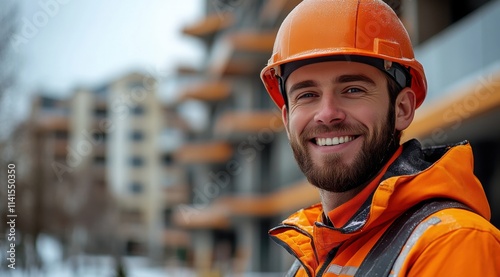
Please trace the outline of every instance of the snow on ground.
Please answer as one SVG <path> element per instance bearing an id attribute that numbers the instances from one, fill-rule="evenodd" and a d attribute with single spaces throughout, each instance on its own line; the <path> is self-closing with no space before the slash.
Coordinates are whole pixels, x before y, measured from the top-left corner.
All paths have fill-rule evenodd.
<path id="1" fill-rule="evenodd" d="M 41 269 L 29 268 L 21 268 L 20 263 L 27 264 L 34 259 L 33 248 L 28 252 L 33 254 L 23 255 L 17 250 L 15 269 L 8 268 L 9 262 L 7 258 L 7 247 L 0 242 L 0 277 L 104 277 L 112 277 L 117 276 L 116 261 L 112 256 L 108 255 L 97 256 L 81 255 L 75 256 L 69 259 L 63 259 L 63 247 L 57 240 L 47 235 L 41 234 L 36 243 L 39 256 L 43 265 Z M 195 276 L 194 272 L 188 269 L 177 267 L 152 267 L 146 257 L 124 257 L 123 261 L 125 272 L 127 277 L 168 277 L 172 276 L 187 277 Z M 23 262 L 19 259 L 25 259 Z"/>
<path id="2" fill-rule="evenodd" d="M 115 263 L 112 257 L 106 256 L 81 256 L 76 259 L 64 262 L 55 263 L 48 267 L 42 270 L 29 270 L 18 268 L 14 269 L 2 268 L 0 271 L 0 276 L 11 277 L 112 277 L 116 276 L 116 270 Z M 184 268 L 167 268 L 153 267 L 149 266 L 145 258 L 131 257 L 125 257 L 123 260 L 125 271 L 127 277 L 168 277 L 172 276 L 179 277 L 195 277 L 194 271 Z"/>
<path id="3" fill-rule="evenodd" d="M 97 256 L 83 255 L 74 256 L 73 258 L 64 260 L 62 245 L 56 240 L 49 236 L 41 235 L 37 241 L 37 249 L 43 265 L 42 269 L 24 269 L 19 267 L 19 257 L 17 257 L 16 268 L 12 269 L 8 268 L 7 251 L 6 246 L 0 240 L 0 277 L 113 277 L 117 276 L 116 261 L 112 256 L 108 255 Z M 128 256 L 122 258 L 126 277 L 195 277 L 200 275 L 191 269 L 178 266 L 171 266 L 155 267 L 150 264 L 147 258 L 143 257 L 132 257 Z M 274 277 L 283 276 L 283 273 L 245 273 L 234 275 L 234 277 Z M 34 257 L 29 257 L 25 262 L 29 263 Z"/>

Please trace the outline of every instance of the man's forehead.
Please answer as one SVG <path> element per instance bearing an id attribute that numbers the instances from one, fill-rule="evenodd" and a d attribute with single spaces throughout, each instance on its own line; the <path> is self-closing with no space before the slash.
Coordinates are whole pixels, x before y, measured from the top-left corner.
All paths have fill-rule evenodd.
<path id="1" fill-rule="evenodd" d="M 302 66 L 291 73 L 286 83 L 287 88 L 295 83 L 307 80 L 312 80 L 312 81 L 327 77 L 334 82 L 339 83 L 359 81 L 375 84 L 375 79 L 384 75 L 383 73 L 375 67 L 362 63 L 343 61 L 331 61 L 327 62 L 315 63 Z"/>

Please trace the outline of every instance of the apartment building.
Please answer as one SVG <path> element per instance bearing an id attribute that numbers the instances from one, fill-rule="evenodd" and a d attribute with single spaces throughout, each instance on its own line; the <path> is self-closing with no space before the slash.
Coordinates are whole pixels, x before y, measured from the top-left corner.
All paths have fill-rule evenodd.
<path id="1" fill-rule="evenodd" d="M 3 160 L 14 163 L 16 167 L 16 209 L 19 224 L 16 226 L 23 241 L 19 244 L 25 248 L 27 261 L 35 264 L 41 261 L 36 256 L 36 239 L 41 234 L 47 234 L 65 242 L 68 246 L 66 254 L 71 255 L 87 251 L 102 252 L 105 245 L 97 245 L 99 234 L 95 226 L 100 224 L 107 199 L 107 194 L 103 187 L 102 182 L 93 184 L 76 173 L 82 169 L 84 159 L 92 160 L 90 153 L 91 149 L 86 145 L 72 143 L 73 139 L 71 135 L 74 131 L 71 120 L 71 112 L 72 100 L 39 95 L 33 100 L 30 116 L 15 128 L 8 139 L 2 152 L 5 156 Z M 91 176 L 98 178 L 99 174 L 91 171 Z M 96 239 L 91 241 L 85 240 L 90 236 Z"/>
<path id="2" fill-rule="evenodd" d="M 107 150 L 109 168 L 107 174 L 110 185 L 110 189 L 117 202 L 118 218 L 118 225 L 117 236 L 124 240 L 126 252 L 134 254 L 147 254 L 149 244 L 148 238 L 158 237 L 159 235 L 152 222 L 159 219 L 156 209 L 159 202 L 157 190 L 158 178 L 159 156 L 156 151 L 157 141 L 159 134 L 160 107 L 155 98 L 155 91 L 151 89 L 146 89 L 144 85 L 145 75 L 133 73 L 111 82 L 108 88 L 109 96 L 108 101 L 110 127 L 108 134 L 110 144 Z"/>
<path id="3" fill-rule="evenodd" d="M 319 201 L 316 191 L 307 183 L 295 164 L 280 122 L 280 115 L 268 97 L 259 78 L 260 71 L 270 57 L 275 34 L 282 20 L 299 1 L 274 0 L 264 1 L 219 1 L 206 1 L 206 15 L 183 29 L 184 34 L 197 38 L 206 44 L 206 58 L 198 73 L 198 83 L 187 86 L 181 98 L 204 103 L 207 121 L 204 131 L 188 138 L 175 154 L 172 162 L 185 167 L 191 194 L 191 205 L 179 205 L 171 218 L 176 225 L 190 230 L 193 237 L 191 248 L 195 268 L 209 272 L 284 272 L 292 262 L 288 255 L 267 238 L 267 230 L 278 223 L 292 211 Z M 424 64 L 429 83 L 428 97 L 424 105 L 418 110 L 415 121 L 405 133 L 404 140 L 417 136 L 426 146 L 469 139 L 475 151 L 476 173 L 482 181 L 492 202 L 493 220 L 498 226 L 499 204 L 500 191 L 492 185 L 500 180 L 500 162 L 498 158 L 500 131 L 494 119 L 498 118 L 500 110 L 499 66 L 500 58 L 497 49 L 500 44 L 500 37 L 494 28 L 499 24 L 500 1 L 434 1 L 420 0 L 416 1 L 388 1 L 395 9 L 407 27 L 415 45 L 417 58 Z"/>
<path id="4" fill-rule="evenodd" d="M 188 192 L 185 178 L 185 171 L 172 164 L 172 153 L 184 135 L 189 133 L 189 126 L 169 107 L 160 102 L 157 93 L 158 85 L 156 80 L 147 74 L 139 73 L 131 73 L 110 82 L 106 89 L 108 93 L 107 106 L 108 110 L 107 133 L 106 161 L 107 167 L 106 173 L 110 191 L 115 201 L 116 228 L 116 234 L 123 244 L 122 253 L 148 256 L 155 262 L 186 260 L 186 249 L 189 242 L 189 235 L 184 231 L 171 225 L 168 219 L 171 213 L 172 206 L 187 202 Z"/>
<path id="5" fill-rule="evenodd" d="M 148 75 L 134 72 L 120 77 L 95 88 L 76 88 L 66 100 L 39 95 L 33 102 L 30 117 L 15 129 L 9 141 L 3 144 L 2 153 L 15 162 L 18 172 L 18 193 L 23 196 L 18 205 L 21 209 L 22 230 L 31 232 L 33 241 L 40 232 L 56 236 L 68 247 L 67 252 L 68 256 L 82 254 L 143 255 L 152 257 L 154 261 L 162 262 L 167 258 L 177 259 L 181 257 L 185 260 L 189 238 L 185 232 L 171 225 L 167 218 L 171 212 L 171 206 L 187 202 L 187 190 L 184 171 L 171 164 L 171 153 L 176 146 L 174 138 L 175 129 L 179 135 L 189 132 L 187 125 L 175 112 L 159 103 L 156 93 L 156 81 Z"/>
<path id="6" fill-rule="evenodd" d="M 280 262 L 275 260 L 287 259 L 268 239 L 267 230 L 277 223 L 277 218 L 302 206 L 319 200 L 311 187 L 304 184 L 303 177 L 293 162 L 286 164 L 280 160 L 293 161 L 283 129 L 280 113 L 269 100 L 259 78 L 259 72 L 268 59 L 273 45 L 276 25 L 300 1 L 234 1 L 230 3 L 206 1 L 206 17 L 184 28 L 183 33 L 197 38 L 206 43 L 207 55 L 197 82 L 186 86 L 182 91 L 180 99 L 203 102 L 206 107 L 208 121 L 203 132 L 199 132 L 176 151 L 174 162 L 184 165 L 188 172 L 192 204 L 178 206 L 172 219 L 176 224 L 190 230 L 193 237 L 192 251 L 195 269 L 208 272 L 267 272 L 278 271 Z M 288 202 L 291 193 L 299 201 Z M 292 189 L 285 191 L 280 189 L 290 185 Z"/>

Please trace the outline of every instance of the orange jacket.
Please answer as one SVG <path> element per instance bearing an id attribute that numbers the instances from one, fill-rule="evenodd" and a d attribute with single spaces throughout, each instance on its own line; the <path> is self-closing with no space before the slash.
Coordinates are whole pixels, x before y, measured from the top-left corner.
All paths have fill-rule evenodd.
<path id="1" fill-rule="evenodd" d="M 476 212 L 458 209 L 447 209 L 431 215 L 418 226 L 424 226 L 413 233 L 399 259 L 392 272 L 396 276 L 483 276 L 500 277 L 500 231 L 489 223 L 490 215 L 489 205 L 481 185 L 473 173 L 473 160 L 471 146 L 467 143 L 425 151 L 415 139 L 404 144 L 402 152 L 388 168 L 375 190 L 354 214 L 341 226 L 328 226 L 323 223 L 323 211 L 320 203 L 295 213 L 269 232 L 274 241 L 283 246 L 300 261 L 301 267 L 295 276 L 353 276 L 369 251 L 392 222 L 406 210 L 424 200 L 434 198 L 448 198 L 464 203 Z M 332 214 L 328 213 L 332 222 L 339 222 Z M 430 218 L 434 218 L 431 224 Z"/>

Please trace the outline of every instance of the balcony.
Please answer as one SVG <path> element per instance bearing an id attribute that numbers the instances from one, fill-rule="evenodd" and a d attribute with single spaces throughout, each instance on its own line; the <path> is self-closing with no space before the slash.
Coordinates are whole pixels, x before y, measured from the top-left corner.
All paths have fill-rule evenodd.
<path id="1" fill-rule="evenodd" d="M 180 164 L 189 164 L 212 163 L 223 163 L 229 160 L 232 156 L 234 151 L 232 146 L 225 142 L 214 141 L 216 142 L 206 142 L 185 144 L 173 153 L 174 160 Z"/>
<path id="2" fill-rule="evenodd" d="M 231 89 L 230 85 L 226 82 L 220 81 L 207 81 L 200 83 L 196 84 L 186 87 L 179 97 L 178 102 L 180 103 L 189 100 L 196 100 L 208 102 L 212 102 L 224 100 L 230 95 Z"/>
<path id="3" fill-rule="evenodd" d="M 227 112 L 218 119 L 215 125 L 215 135 L 222 137 L 234 137 L 239 135 L 252 134 L 266 131 L 275 132 L 283 131 L 283 126 L 281 116 L 278 112 L 266 111 L 234 111 L 232 112 Z"/>
<path id="4" fill-rule="evenodd" d="M 237 195 L 221 197 L 206 207 L 201 208 L 194 206 L 189 206 L 185 205 L 178 208 L 173 217 L 175 224 L 182 227 L 194 229 L 203 228 L 226 228 L 229 224 L 232 217 L 269 217 L 292 212 L 319 202 L 320 200 L 317 189 L 304 180 L 302 180 L 287 187 L 266 195 Z"/>
<path id="5" fill-rule="evenodd" d="M 216 33 L 230 26 L 234 23 L 234 19 L 233 15 L 228 13 L 224 14 L 212 14 L 208 15 L 203 18 L 184 27 L 182 31 L 184 34 L 189 35 L 203 39 L 207 39 L 212 36 Z"/>
<path id="6" fill-rule="evenodd" d="M 209 59 L 208 72 L 211 76 L 220 77 L 230 75 L 234 75 L 255 74 L 261 70 L 263 66 L 267 61 L 270 52 L 272 52 L 276 31 L 239 30 L 226 34 L 214 43 L 213 50 Z"/>

